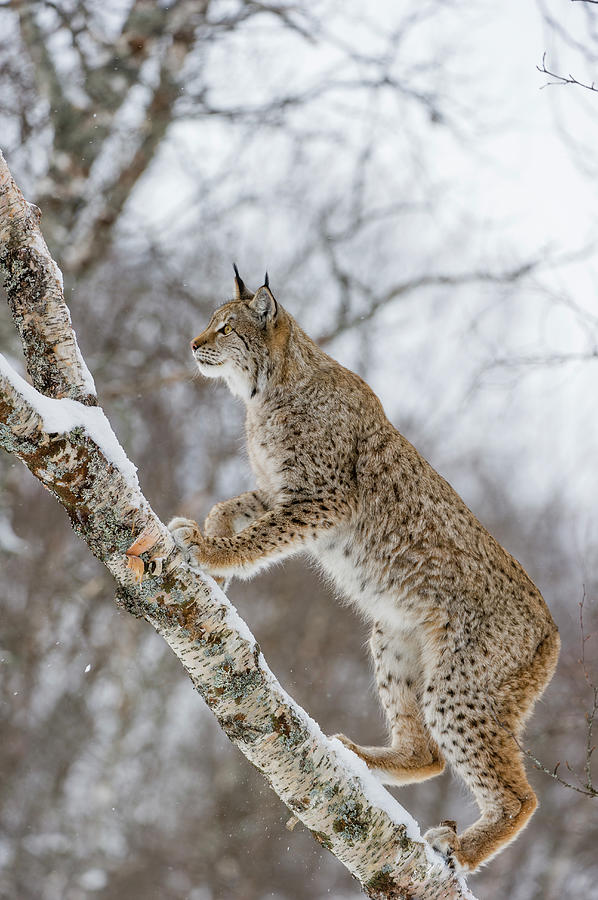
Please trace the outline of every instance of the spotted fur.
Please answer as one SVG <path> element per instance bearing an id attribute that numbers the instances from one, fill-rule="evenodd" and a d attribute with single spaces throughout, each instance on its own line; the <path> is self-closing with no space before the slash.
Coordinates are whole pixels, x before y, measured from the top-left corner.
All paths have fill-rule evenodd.
<path id="1" fill-rule="evenodd" d="M 463 871 L 473 870 L 501 850 L 524 827 L 536 807 L 536 797 L 527 780 L 517 741 L 533 706 L 554 673 L 560 648 L 557 629 L 541 596 L 519 563 L 487 532 L 454 490 L 388 421 L 376 396 L 362 379 L 333 360 L 310 339 L 264 285 L 253 295 L 237 276 L 235 299 L 221 306 L 192 345 L 198 368 L 207 377 L 222 377 L 246 405 L 246 439 L 258 489 L 215 505 L 205 524 L 204 536 L 192 520 L 174 519 L 171 531 L 197 564 L 219 577 L 249 577 L 276 561 L 303 551 L 313 557 L 348 601 L 373 624 L 371 644 L 377 683 L 390 731 L 390 747 L 362 747 L 340 736 L 387 783 L 402 784 L 434 777 L 449 763 L 473 791 L 481 812 L 477 822 L 458 836 L 449 823 L 431 830 L 426 837 Z"/>

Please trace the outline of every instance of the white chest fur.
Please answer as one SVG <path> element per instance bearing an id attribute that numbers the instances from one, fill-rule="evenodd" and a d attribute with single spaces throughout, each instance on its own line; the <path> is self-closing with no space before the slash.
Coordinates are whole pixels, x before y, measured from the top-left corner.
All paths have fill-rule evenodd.
<path id="1" fill-rule="evenodd" d="M 310 548 L 309 552 L 343 597 L 352 603 L 368 621 L 385 623 L 392 631 L 410 629 L 416 624 L 403 605 L 400 592 L 381 590 L 371 566 L 361 561 L 363 557 L 355 543 L 355 534 L 348 525 L 321 536 Z"/>
<path id="2" fill-rule="evenodd" d="M 247 448 L 250 464 L 255 476 L 257 486 L 267 497 L 272 499 L 280 494 L 283 489 L 283 480 L 279 470 L 277 448 L 265 439 L 263 435 L 260 436 L 258 429 L 248 429 L 247 438 Z"/>

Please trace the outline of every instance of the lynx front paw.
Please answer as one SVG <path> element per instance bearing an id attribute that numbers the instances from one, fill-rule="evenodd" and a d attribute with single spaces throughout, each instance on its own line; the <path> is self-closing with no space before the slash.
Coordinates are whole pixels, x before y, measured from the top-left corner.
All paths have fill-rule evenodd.
<path id="1" fill-rule="evenodd" d="M 190 519 L 179 517 L 175 517 L 168 523 L 168 527 L 172 535 L 176 545 L 188 556 L 194 561 L 198 554 L 198 550 L 203 544 L 203 538 L 196 522 Z"/>
<path id="2" fill-rule="evenodd" d="M 423 838 L 432 848 L 438 852 L 459 872 L 467 870 L 462 867 L 459 856 L 460 844 L 459 838 L 456 832 L 456 823 L 452 821 L 446 821 L 437 827 L 430 829 L 424 834 Z"/>

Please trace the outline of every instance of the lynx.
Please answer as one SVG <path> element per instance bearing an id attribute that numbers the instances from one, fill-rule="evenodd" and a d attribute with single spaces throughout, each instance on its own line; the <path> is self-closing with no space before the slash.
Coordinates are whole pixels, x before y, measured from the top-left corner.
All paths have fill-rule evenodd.
<path id="1" fill-rule="evenodd" d="M 440 775 L 447 761 L 473 792 L 481 813 L 477 821 L 458 836 L 451 822 L 429 830 L 424 837 L 460 871 L 473 871 L 505 847 L 525 827 L 538 802 L 527 780 L 518 741 L 533 706 L 554 674 L 560 646 L 558 632 L 542 597 L 520 564 L 489 534 L 449 484 L 421 456 L 387 419 L 378 398 L 361 378 L 338 363 L 315 344 L 274 297 L 267 280 L 254 294 L 247 290 L 235 266 L 235 298 L 217 309 L 205 330 L 190 344 L 200 373 L 210 378 L 223 378 L 233 393 L 245 401 L 247 448 L 258 488 L 215 505 L 207 517 L 203 535 L 195 521 L 175 517 L 168 527 L 193 562 L 215 576 L 248 578 L 276 561 L 303 551 L 313 557 L 339 590 L 373 626 L 370 644 L 380 697 L 389 724 L 389 747 L 359 746 L 343 735 L 337 736 L 388 784 L 401 785 Z"/>

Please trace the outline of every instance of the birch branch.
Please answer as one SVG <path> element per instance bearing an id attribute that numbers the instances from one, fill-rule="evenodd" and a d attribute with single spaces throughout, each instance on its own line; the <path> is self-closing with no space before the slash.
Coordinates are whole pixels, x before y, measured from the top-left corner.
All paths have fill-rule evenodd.
<path id="1" fill-rule="evenodd" d="M 36 388 L 51 397 L 70 397 L 91 405 L 97 403 L 93 379 L 79 351 L 68 308 L 64 300 L 62 274 L 50 255 L 39 226 L 41 213 L 38 207 L 28 203 L 15 183 L 0 151 L 0 265 L 4 272 L 8 302 L 23 345 L 28 372 Z"/>
<path id="2" fill-rule="evenodd" d="M 274 790 L 321 844 L 337 856 L 362 885 L 367 896 L 381 900 L 473 900 L 463 881 L 422 841 L 417 823 L 377 781 L 362 761 L 336 740 L 326 738 L 313 720 L 288 695 L 273 676 L 251 632 L 211 577 L 185 564 L 166 527 L 159 521 L 141 492 L 134 467 L 119 444 L 103 411 L 93 403 L 87 370 L 78 350 L 54 265 L 44 244 L 36 219 L 16 187 L 0 153 L 0 262 L 8 278 L 11 307 L 21 334 L 32 380 L 45 390 L 45 395 L 26 382 L 0 356 L 0 446 L 17 455 L 65 508 L 75 531 L 112 573 L 118 585 L 117 603 L 151 623 L 175 652 L 196 687 L 231 740 L 266 777 Z M 151 573 L 139 582 L 133 575 L 126 552 L 136 537 L 140 539 L 138 552 Z M 49 345 L 48 334 L 55 334 L 61 352 Z M 146 563 L 160 558 L 161 570 Z"/>

